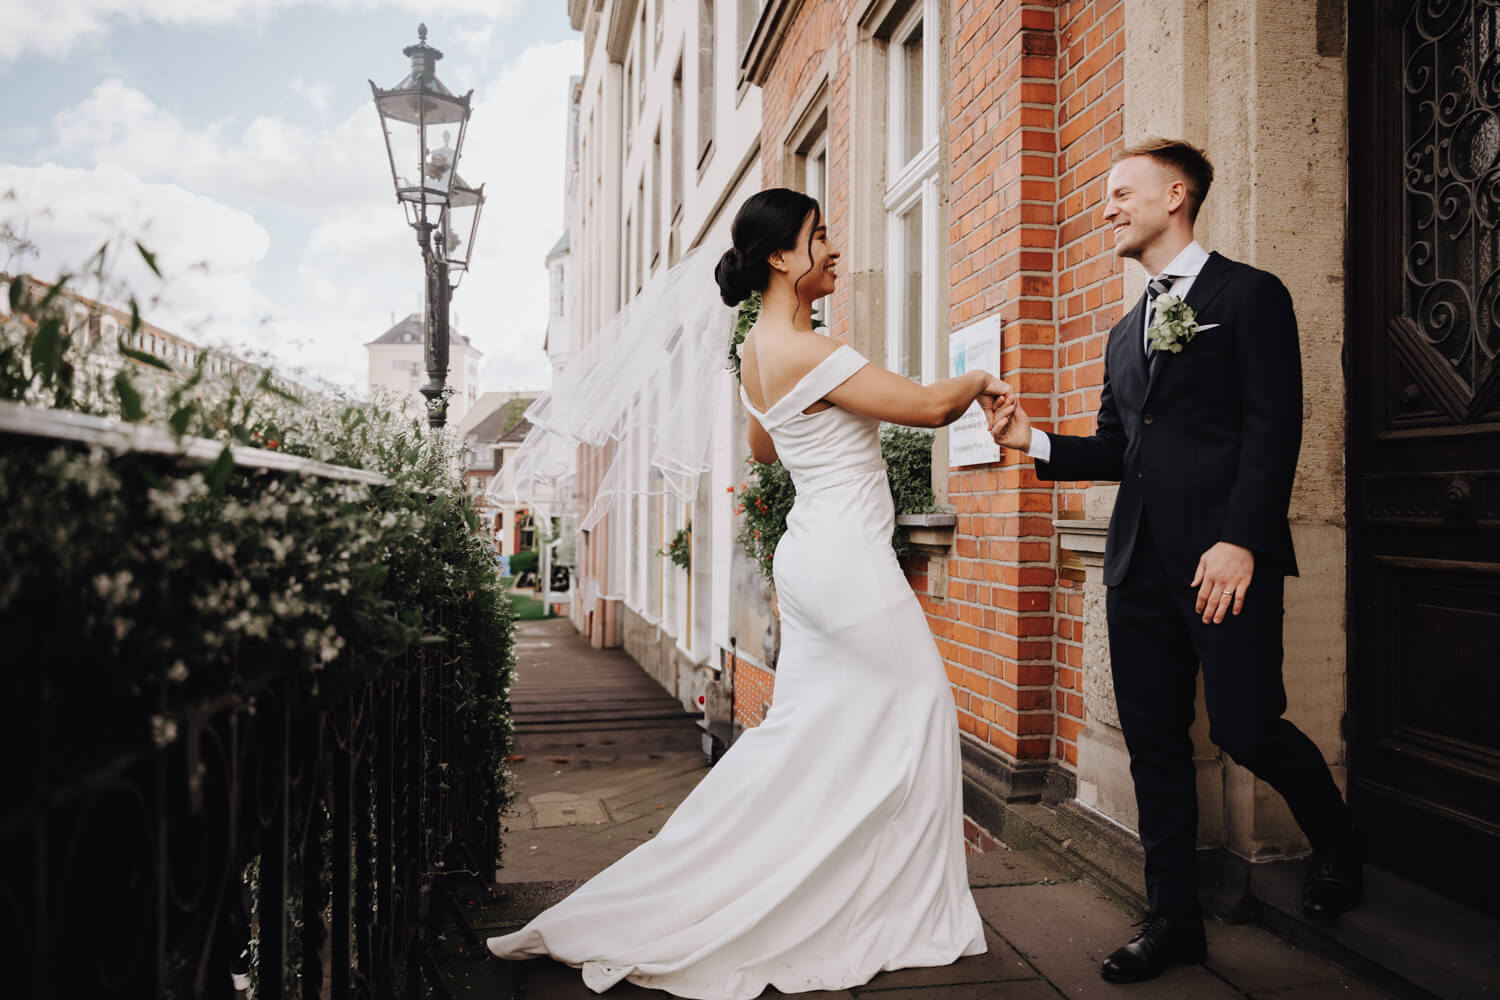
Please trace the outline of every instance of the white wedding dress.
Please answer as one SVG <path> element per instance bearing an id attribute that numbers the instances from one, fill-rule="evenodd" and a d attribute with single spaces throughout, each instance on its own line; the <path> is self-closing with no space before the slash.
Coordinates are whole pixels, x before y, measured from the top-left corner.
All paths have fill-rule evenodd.
<path id="1" fill-rule="evenodd" d="M 623 980 L 697 1000 L 751 1000 L 771 986 L 785 993 L 844 989 L 864 984 L 881 970 L 942 965 L 985 951 L 982 925 L 968 886 L 962 831 L 960 758 L 953 700 L 927 621 L 892 552 L 893 509 L 875 421 L 834 406 L 809 415 L 802 412 L 868 363 L 853 349 L 842 345 L 764 414 L 744 400 L 771 436 L 796 485 L 796 500 L 773 564 L 783 629 L 773 706 L 762 725 L 746 731 L 655 836 L 519 931 L 487 942 L 502 959 L 547 955 L 581 969 L 585 984 L 598 993 Z"/>

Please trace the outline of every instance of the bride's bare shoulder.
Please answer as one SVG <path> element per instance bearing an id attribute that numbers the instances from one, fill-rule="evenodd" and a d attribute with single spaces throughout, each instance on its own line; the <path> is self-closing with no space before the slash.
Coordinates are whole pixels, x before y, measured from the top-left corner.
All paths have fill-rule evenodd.
<path id="1" fill-rule="evenodd" d="M 823 361 L 839 347 L 838 343 L 820 334 L 801 331 L 753 331 L 745 343 L 756 366 L 766 379 L 779 381 L 790 376 L 794 381 Z"/>
<path id="2" fill-rule="evenodd" d="M 793 330 L 755 329 L 748 334 L 741 350 L 742 379 L 755 405 L 762 406 L 785 396 L 811 371 L 839 347 L 837 343 L 819 334 Z"/>

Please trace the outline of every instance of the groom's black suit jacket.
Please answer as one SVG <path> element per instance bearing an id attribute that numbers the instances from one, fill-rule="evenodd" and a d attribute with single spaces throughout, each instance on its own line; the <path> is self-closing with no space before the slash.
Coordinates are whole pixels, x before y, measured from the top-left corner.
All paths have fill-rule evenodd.
<path id="1" fill-rule="evenodd" d="M 1220 325 L 1200 332 L 1178 354 L 1163 354 L 1149 365 L 1144 353 L 1145 295 L 1109 333 L 1096 434 L 1087 437 L 1051 435 L 1051 461 L 1035 463 L 1040 480 L 1116 480 L 1121 483 L 1107 539 L 1104 569 L 1105 585 L 1117 586 L 1126 576 L 1144 517 L 1167 572 L 1189 585 L 1201 554 L 1221 540 L 1253 550 L 1257 573 L 1298 574 L 1287 516 L 1301 436 L 1302 409 L 1301 370 L 1296 322 L 1289 292 L 1274 275 L 1212 253 L 1185 296 L 1199 323 Z"/>

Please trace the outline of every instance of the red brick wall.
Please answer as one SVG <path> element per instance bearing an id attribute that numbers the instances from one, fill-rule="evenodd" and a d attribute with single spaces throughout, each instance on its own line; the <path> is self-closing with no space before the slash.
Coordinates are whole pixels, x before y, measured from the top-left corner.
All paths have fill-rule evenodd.
<path id="1" fill-rule="evenodd" d="M 949 0 L 949 328 L 957 330 L 991 314 L 1001 317 L 1004 376 L 1023 393 L 1027 409 L 1040 428 L 1070 433 L 1091 433 L 1098 402 L 1104 338 L 1124 306 L 1122 271 L 1099 219 L 1109 161 L 1123 143 L 1123 0 Z M 996 464 L 951 471 L 948 498 L 960 514 L 944 600 L 926 597 L 926 560 L 909 567 L 954 688 L 960 728 L 1015 758 L 1076 762 L 1076 737 L 1085 722 L 1080 689 L 1082 658 L 1082 573 L 1060 565 L 1051 521 L 1082 513 L 1084 484 L 1056 487 L 1036 480 L 1029 460 L 1010 456 Z M 848 0 L 831 0 L 802 7 L 763 90 L 763 168 L 767 186 L 782 182 L 782 137 L 794 105 L 831 46 L 839 53 L 830 97 L 830 232 L 837 243 L 848 234 L 849 112 Z M 848 286 L 834 296 L 835 337 L 848 340 Z M 972 848 L 984 849 L 978 836 L 966 837 Z"/>
<path id="2" fill-rule="evenodd" d="M 734 695 L 734 720 L 746 728 L 758 726 L 765 716 L 765 710 L 772 704 L 775 674 L 743 659 L 731 655 L 730 660 L 731 679 Z"/>
<path id="3" fill-rule="evenodd" d="M 1054 324 L 1056 13 L 1052 7 L 1007 0 L 962 0 L 951 7 L 950 146 L 950 327 L 956 330 L 990 314 L 1002 318 L 1002 364 L 1007 379 L 1027 396 L 1028 411 L 1043 428 L 1050 427 L 1055 379 Z M 1046 759 L 1053 753 L 1054 701 L 1052 490 L 1037 481 L 1029 464 L 1009 455 L 1000 465 L 954 470 L 948 478 L 949 501 L 959 514 L 946 601 L 929 602 L 930 617 L 956 689 L 960 727 L 1016 759 Z"/>
<path id="4" fill-rule="evenodd" d="M 1090 434 L 1097 409 L 1105 334 L 1120 314 L 1124 282 L 1099 218 L 1110 158 L 1123 142 L 1123 3 L 1119 0 L 1061 0 L 1048 4 L 966 0 L 951 11 L 950 325 L 955 330 L 991 314 L 1001 316 L 1004 376 L 1024 394 L 1027 411 L 1043 429 Z M 955 687 L 961 727 L 1017 759 L 1053 758 L 1076 765 L 1076 736 L 1085 722 L 1080 687 L 1082 660 L 1082 573 L 1058 568 L 1051 520 L 1082 513 L 1084 484 L 1056 487 L 1036 481 L 1030 461 L 1009 455 L 999 465 L 955 470 L 949 475 L 949 498 L 960 514 L 946 601 L 926 603 Z"/>
<path id="5" fill-rule="evenodd" d="M 983 853 L 1006 849 L 1005 845 L 992 836 L 969 817 L 964 815 L 963 825 L 966 853 Z"/>
<path id="6" fill-rule="evenodd" d="M 1057 428 L 1061 433 L 1090 434 L 1094 428 L 1103 373 L 1103 353 L 1107 332 L 1120 317 L 1124 303 L 1122 268 L 1101 218 L 1109 161 L 1123 146 L 1124 0 L 1068 0 L 1058 5 L 1057 108 L 1057 241 L 1056 261 L 1058 313 L 1056 362 Z M 1081 573 L 1064 571 L 1055 596 L 1057 663 L 1057 756 L 1072 765 L 1077 763 L 1077 735 L 1085 723 L 1081 691 L 1083 639 Z M 1057 489 L 1056 505 L 1060 516 L 1082 515 L 1084 484 L 1064 484 Z"/>

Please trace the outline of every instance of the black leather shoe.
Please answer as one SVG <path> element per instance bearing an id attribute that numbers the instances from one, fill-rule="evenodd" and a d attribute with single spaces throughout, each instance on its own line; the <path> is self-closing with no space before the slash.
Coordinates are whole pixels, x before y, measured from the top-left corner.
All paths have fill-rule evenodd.
<path id="1" fill-rule="evenodd" d="M 1136 936 L 1128 943 L 1111 954 L 1101 966 L 1101 978 L 1113 983 L 1132 983 L 1154 978 L 1174 964 L 1199 964 L 1206 960 L 1206 942 L 1202 920 L 1195 918 L 1148 915 Z"/>
<path id="2" fill-rule="evenodd" d="M 1332 919 L 1360 905 L 1363 901 L 1363 887 L 1362 866 L 1357 855 L 1350 853 L 1340 855 L 1315 852 L 1310 861 L 1302 895 L 1304 914 L 1313 919 Z"/>

